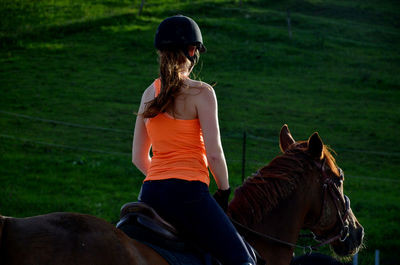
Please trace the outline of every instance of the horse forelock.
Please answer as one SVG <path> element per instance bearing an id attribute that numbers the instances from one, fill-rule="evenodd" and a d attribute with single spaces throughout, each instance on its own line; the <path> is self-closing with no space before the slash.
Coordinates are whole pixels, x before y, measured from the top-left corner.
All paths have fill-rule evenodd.
<path id="1" fill-rule="evenodd" d="M 299 184 L 302 180 L 314 166 L 313 160 L 306 151 L 307 146 L 306 142 L 299 142 L 294 145 L 282 155 L 276 157 L 267 165 L 258 170 L 253 176 L 246 179 L 242 186 L 236 189 L 234 198 L 229 206 L 229 215 L 234 219 L 246 225 L 250 225 L 261 222 L 262 218 L 269 212 L 278 206 L 281 201 L 287 198 L 298 188 Z M 335 165 L 335 161 L 333 157 L 330 153 L 328 147 L 324 146 L 323 150 L 324 156 L 329 166 Z"/>
<path id="2" fill-rule="evenodd" d="M 336 154 L 336 153 L 333 149 L 326 145 L 323 145 L 322 155 L 322 159 L 324 159 L 326 164 L 328 165 L 331 170 L 335 173 L 335 175 L 339 176 L 339 171 L 338 171 L 335 159 L 332 153 Z M 296 143 L 293 147 L 288 150 L 288 152 L 300 152 L 298 151 L 306 152 L 307 146 L 307 141 L 303 141 Z"/>

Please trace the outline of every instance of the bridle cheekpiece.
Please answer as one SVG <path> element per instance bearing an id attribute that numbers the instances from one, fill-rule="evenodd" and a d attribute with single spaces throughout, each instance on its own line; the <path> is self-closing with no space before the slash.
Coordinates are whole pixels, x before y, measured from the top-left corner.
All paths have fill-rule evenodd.
<path id="1" fill-rule="evenodd" d="M 320 216 L 316 223 L 309 230 L 320 225 L 324 215 L 324 210 L 327 200 L 328 194 L 334 203 L 340 223 L 340 232 L 336 235 L 327 239 L 314 235 L 314 240 L 321 242 L 317 247 L 330 243 L 338 239 L 343 242 L 348 238 L 349 234 L 349 227 L 345 222 L 349 215 L 350 205 L 350 199 L 345 195 L 342 196 L 338 186 L 333 178 L 329 177 L 325 169 L 325 158 L 321 163 L 315 162 L 320 169 L 321 175 L 323 194 L 323 199 Z M 339 179 L 340 182 L 343 182 L 344 176 L 342 169 L 338 168 L 340 174 Z"/>

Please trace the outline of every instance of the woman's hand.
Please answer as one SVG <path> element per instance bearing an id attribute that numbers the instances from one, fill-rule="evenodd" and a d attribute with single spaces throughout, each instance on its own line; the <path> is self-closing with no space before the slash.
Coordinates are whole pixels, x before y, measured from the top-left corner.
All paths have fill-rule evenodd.
<path id="1" fill-rule="evenodd" d="M 231 189 L 229 188 L 225 190 L 223 190 L 219 189 L 215 192 L 213 196 L 214 198 L 223 210 L 225 213 L 227 210 L 228 206 L 229 198 L 231 191 Z"/>

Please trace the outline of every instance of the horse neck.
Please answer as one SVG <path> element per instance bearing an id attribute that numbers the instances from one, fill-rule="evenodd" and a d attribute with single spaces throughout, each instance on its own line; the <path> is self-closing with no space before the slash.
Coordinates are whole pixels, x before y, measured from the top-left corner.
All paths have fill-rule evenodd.
<path id="1" fill-rule="evenodd" d="M 289 243 L 296 244 L 305 217 L 303 212 L 302 205 L 298 203 L 300 198 L 296 198 L 297 194 L 293 194 L 293 198 L 281 202 L 279 206 L 265 215 L 261 223 L 253 226 L 251 228 L 261 233 Z M 251 243 L 268 262 L 268 264 L 289 264 L 292 258 L 294 249 L 288 246 L 280 244 L 274 241 L 252 237 L 252 241 Z"/>
<path id="2" fill-rule="evenodd" d="M 303 225 L 309 206 L 305 190 L 308 181 L 304 181 L 287 199 L 280 201 L 278 205 L 273 209 L 265 214 L 260 222 L 256 224 L 252 223 L 245 225 L 251 229 L 274 238 L 295 244 L 297 242 L 298 236 Z M 239 231 L 242 232 L 247 241 L 254 247 L 267 262 L 267 264 L 285 265 L 289 264 L 293 254 L 293 248 L 280 244 L 271 240 L 268 240 L 247 232 L 239 228 Z"/>

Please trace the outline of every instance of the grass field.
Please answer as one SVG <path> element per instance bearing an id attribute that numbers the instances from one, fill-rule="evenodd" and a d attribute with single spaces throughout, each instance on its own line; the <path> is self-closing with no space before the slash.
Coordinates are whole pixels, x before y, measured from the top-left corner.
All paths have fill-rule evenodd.
<path id="1" fill-rule="evenodd" d="M 345 191 L 352 200 L 352 209 L 366 230 L 366 247 L 359 255 L 359 264 L 373 264 L 374 249 L 381 250 L 381 264 L 400 264 L 400 160 L 399 141 L 400 107 L 400 5 L 397 1 L 337 1 L 329 0 L 267 1 L 246 1 L 210 0 L 165 1 L 147 0 L 142 13 L 138 15 L 139 1 L 105 0 L 34 0 L 0 0 L 0 9 L 0 213 L 9 216 L 24 217 L 56 211 L 69 211 L 93 214 L 112 222 L 117 222 L 120 204 L 136 199 L 143 177 L 130 162 L 131 143 L 135 116 L 142 92 L 158 75 L 156 52 L 153 47 L 154 31 L 163 18 L 179 13 L 193 17 L 200 25 L 208 51 L 195 71 L 197 78 L 215 85 L 219 103 L 220 124 L 232 185 L 237 187 L 241 182 L 242 133 L 247 132 L 246 175 L 250 174 L 279 154 L 278 134 L 282 124 L 287 123 L 295 139 L 304 140 L 317 130 L 324 141 L 337 152 L 337 163 L 346 173 Z M 291 19 L 291 39 L 288 32 L 287 9 Z"/>

